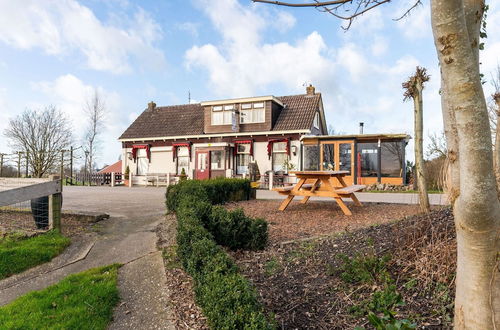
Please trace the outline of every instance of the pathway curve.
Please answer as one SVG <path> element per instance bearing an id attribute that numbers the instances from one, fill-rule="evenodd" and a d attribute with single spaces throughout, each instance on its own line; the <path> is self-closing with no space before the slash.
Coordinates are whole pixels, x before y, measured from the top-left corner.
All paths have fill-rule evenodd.
<path id="1" fill-rule="evenodd" d="M 109 214 L 110 218 L 99 223 L 97 231 L 78 238 L 63 254 L 50 262 L 13 277 L 0 281 L 0 305 L 3 305 L 28 292 L 41 289 L 58 282 L 67 275 L 95 267 L 118 263 L 125 264 L 119 270 L 119 289 L 122 300 L 115 312 L 111 329 L 173 329 L 168 304 L 166 281 L 162 256 L 156 245 L 157 240 L 155 228 L 164 219 L 165 207 L 165 188 L 87 187 L 65 187 L 63 210 L 101 212 Z"/>

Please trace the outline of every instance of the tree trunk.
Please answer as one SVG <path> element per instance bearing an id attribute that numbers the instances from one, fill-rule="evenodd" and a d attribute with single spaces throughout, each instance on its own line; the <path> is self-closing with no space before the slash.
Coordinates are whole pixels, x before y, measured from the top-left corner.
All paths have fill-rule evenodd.
<path id="1" fill-rule="evenodd" d="M 494 165 L 495 173 L 497 184 L 497 194 L 500 199 L 500 97 L 499 97 L 495 99 L 497 114 L 496 124 L 495 137 L 494 160 Z"/>
<path id="2" fill-rule="evenodd" d="M 481 83 L 475 48 L 477 47 L 478 31 L 472 24 L 478 24 L 482 17 L 483 1 L 439 0 L 431 0 L 431 14 L 434 39 L 443 78 L 447 105 L 447 109 L 443 109 L 443 117 L 449 119 L 453 117 L 446 115 L 447 110 L 453 112 L 457 132 L 458 150 L 458 160 L 460 175 L 459 194 L 454 204 L 454 212 L 457 235 L 457 266 L 455 312 L 455 328 L 460 329 L 495 329 L 499 327 L 500 309 L 500 278 L 498 261 L 500 220 L 500 204 L 496 191 L 496 181 L 493 172 L 492 148 L 486 103 Z M 465 13 L 470 14 L 475 13 L 475 20 L 466 20 Z M 480 11 L 471 11 L 471 6 L 480 7 Z M 463 6 L 468 6 L 466 11 Z"/>
<path id="3" fill-rule="evenodd" d="M 421 81 L 417 83 L 416 90 L 416 94 L 414 97 L 414 120 L 415 142 L 415 159 L 416 177 L 418 182 L 419 198 L 420 207 L 421 211 L 428 213 L 430 209 L 429 201 L 427 191 L 427 185 L 424 165 L 423 148 L 423 112 L 422 83 Z"/>

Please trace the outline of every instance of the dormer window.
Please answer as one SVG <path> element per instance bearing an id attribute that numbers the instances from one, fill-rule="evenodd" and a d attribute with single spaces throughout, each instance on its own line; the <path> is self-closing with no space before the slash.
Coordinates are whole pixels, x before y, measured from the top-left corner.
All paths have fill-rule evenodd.
<path id="1" fill-rule="evenodd" d="M 222 106 L 222 105 L 212 107 L 212 114 L 211 119 L 212 125 L 231 125 L 232 121 L 232 117 L 235 106 L 234 104 L 229 104 L 231 105 L 226 105 Z"/>
<path id="2" fill-rule="evenodd" d="M 240 119 L 240 123 L 244 124 L 251 123 L 260 123 L 265 122 L 265 102 L 257 102 L 255 103 L 245 103 L 241 104 Z"/>
<path id="3" fill-rule="evenodd" d="M 314 128 L 319 129 L 320 125 L 319 114 L 320 113 L 316 112 L 314 118 L 313 124 Z"/>

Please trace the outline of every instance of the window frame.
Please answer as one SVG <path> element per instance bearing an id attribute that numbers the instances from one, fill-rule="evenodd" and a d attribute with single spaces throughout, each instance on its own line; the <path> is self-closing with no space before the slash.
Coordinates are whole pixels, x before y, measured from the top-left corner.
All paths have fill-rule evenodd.
<path id="1" fill-rule="evenodd" d="M 266 119 L 265 108 L 265 102 L 254 102 L 252 103 L 242 103 L 240 111 L 240 124 L 246 124 L 265 123 Z M 261 119 L 257 121 L 257 112 L 259 112 Z M 248 120 L 243 119 L 247 118 Z"/>
<path id="2" fill-rule="evenodd" d="M 251 143 L 239 143 L 236 147 L 236 174 L 238 175 L 242 175 L 248 173 L 248 168 L 251 161 Z M 246 171 L 244 172 L 240 172 L 238 168 L 239 168 L 239 161 L 242 156 L 245 156 L 248 160 L 248 162 L 246 166 Z M 248 147 L 245 152 L 240 152 L 239 150 L 239 146 L 248 146 Z"/>
<path id="3" fill-rule="evenodd" d="M 231 125 L 232 123 L 232 119 L 233 113 L 236 109 L 236 105 L 234 104 L 226 104 L 222 105 L 216 105 L 212 106 L 211 111 L 211 124 L 212 126 L 216 126 Z M 215 116 L 213 115 L 218 114 L 220 117 L 220 121 L 215 122 L 217 121 L 214 120 Z M 231 113 L 229 117 L 226 117 L 227 113 Z M 229 118 L 229 120 L 225 119 Z"/>

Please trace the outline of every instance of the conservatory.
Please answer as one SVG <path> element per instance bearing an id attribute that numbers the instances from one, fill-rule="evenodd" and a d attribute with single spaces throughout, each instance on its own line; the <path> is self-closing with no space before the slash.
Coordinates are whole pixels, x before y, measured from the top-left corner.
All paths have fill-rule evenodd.
<path id="1" fill-rule="evenodd" d="M 350 172 L 345 178 L 346 184 L 364 184 L 385 183 L 399 185 L 406 184 L 406 168 L 405 149 L 408 142 L 411 137 L 406 134 L 361 134 L 355 135 L 315 136 L 305 136 L 301 137 L 302 157 L 302 170 L 341 170 Z"/>

